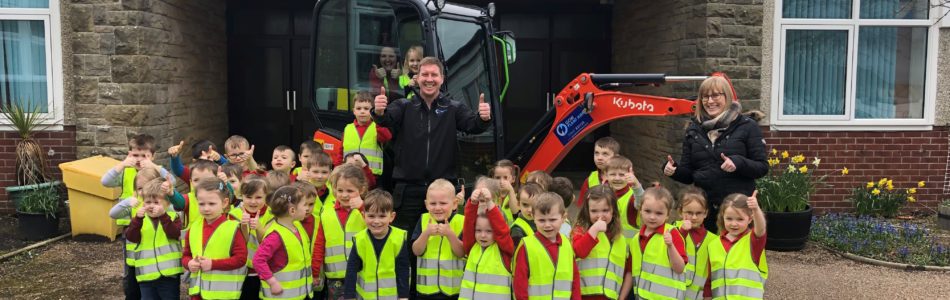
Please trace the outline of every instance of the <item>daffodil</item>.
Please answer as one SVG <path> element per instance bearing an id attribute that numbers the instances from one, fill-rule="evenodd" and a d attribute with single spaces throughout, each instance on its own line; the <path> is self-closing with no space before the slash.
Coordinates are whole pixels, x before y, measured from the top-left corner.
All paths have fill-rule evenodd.
<path id="1" fill-rule="evenodd" d="M 774 149 L 774 147 L 771 151 L 772 155 L 777 155 L 778 153 L 777 149 Z"/>
<path id="2" fill-rule="evenodd" d="M 887 185 L 886 188 L 888 191 L 892 191 L 894 188 L 894 186 L 892 185 Z"/>
<path id="3" fill-rule="evenodd" d="M 807 165 L 802 165 L 798 170 L 802 173 L 807 173 L 808 169 Z"/>
<path id="4" fill-rule="evenodd" d="M 801 154 L 795 156 L 791 159 L 793 163 L 801 163 L 805 161 L 805 156 Z"/>
<path id="5" fill-rule="evenodd" d="M 868 182 L 866 186 L 866 188 L 870 188 L 874 187 L 874 183 L 872 182 Z"/>
<path id="6" fill-rule="evenodd" d="M 844 175 L 848 175 L 849 173 L 849 169 L 846 167 L 845 167 L 841 170 L 841 174 Z"/>
<path id="7" fill-rule="evenodd" d="M 925 182 L 923 181 L 919 181 L 917 185 L 920 189 L 921 188 L 925 187 Z"/>
<path id="8" fill-rule="evenodd" d="M 789 165 L 787 170 L 789 171 L 787 172 L 795 172 L 796 170 L 796 169 L 793 165 Z"/>
<path id="9" fill-rule="evenodd" d="M 820 163 L 821 160 L 817 157 L 815 157 L 812 162 L 812 164 L 816 167 L 818 167 Z"/>
<path id="10" fill-rule="evenodd" d="M 908 194 L 916 194 L 917 190 L 916 188 L 909 188 L 907 191 Z"/>
<path id="11" fill-rule="evenodd" d="M 783 158 L 788 158 L 789 156 L 789 155 L 788 151 L 783 151 L 781 154 L 782 158 L 785 159 Z"/>
<path id="12" fill-rule="evenodd" d="M 880 190 L 876 188 L 874 189 L 870 192 L 874 195 L 878 195 L 880 194 Z"/>
<path id="13" fill-rule="evenodd" d="M 769 166 L 773 166 L 778 165 L 780 161 L 776 158 L 769 158 L 768 161 Z"/>
<path id="14" fill-rule="evenodd" d="M 908 196 L 907 199 L 907 201 L 912 203 L 917 201 L 916 200 L 913 196 Z"/>
<path id="15" fill-rule="evenodd" d="M 884 186 L 887 182 L 887 179 L 885 178 L 883 178 L 878 181 L 877 185 L 879 188 Z"/>

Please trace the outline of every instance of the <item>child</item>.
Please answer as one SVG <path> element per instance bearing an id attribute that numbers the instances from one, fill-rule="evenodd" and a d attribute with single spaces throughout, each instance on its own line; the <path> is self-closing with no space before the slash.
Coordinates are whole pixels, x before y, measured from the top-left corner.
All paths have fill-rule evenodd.
<path id="1" fill-rule="evenodd" d="M 614 192 L 609 187 L 601 185 L 591 189 L 579 215 L 573 230 L 572 241 L 573 249 L 578 260 L 578 267 L 581 277 L 589 280 L 581 280 L 581 291 L 584 299 L 627 299 L 627 291 L 622 289 L 623 283 L 631 281 L 629 270 L 624 270 L 630 264 L 627 240 L 623 236 Z"/>
<path id="2" fill-rule="evenodd" d="M 516 246 L 520 245 L 521 238 L 534 235 L 536 228 L 534 220 L 533 209 L 536 200 L 535 198 L 543 192 L 543 188 L 538 183 L 530 182 L 521 186 L 521 189 L 519 193 L 518 202 L 521 208 L 519 215 L 511 225 L 511 236 Z"/>
<path id="3" fill-rule="evenodd" d="M 681 195 L 679 205 L 679 214 L 683 219 L 673 224 L 678 228 L 686 243 L 686 248 L 688 259 L 685 272 L 687 287 L 687 299 L 701 299 L 712 296 L 705 287 L 709 286 L 708 253 L 708 247 L 713 241 L 719 239 L 718 235 L 707 231 L 703 225 L 708 212 L 706 199 L 702 190 L 694 186 L 688 186 Z"/>
<path id="4" fill-rule="evenodd" d="M 495 166 L 491 168 L 489 175 L 493 178 L 500 181 L 502 189 L 503 201 L 499 207 L 509 223 L 514 221 L 513 215 L 518 213 L 520 209 L 515 201 L 517 198 L 517 185 L 520 172 L 520 168 L 511 161 L 506 159 L 497 161 Z"/>
<path id="5" fill-rule="evenodd" d="M 267 172 L 264 178 L 268 185 L 270 189 L 275 191 L 280 188 L 291 184 L 291 179 L 289 173 L 279 172 Z"/>
<path id="6" fill-rule="evenodd" d="M 354 245 L 350 253 L 347 263 L 347 270 L 355 270 L 355 272 L 347 272 L 345 280 L 344 299 L 385 299 L 397 297 L 401 299 L 408 299 L 409 291 L 410 259 L 406 232 L 390 225 L 395 217 L 392 196 L 387 192 L 377 189 L 368 193 L 364 205 L 364 220 L 367 228 L 353 236 Z"/>
<path id="7" fill-rule="evenodd" d="M 383 127 L 379 127 L 372 119 L 370 112 L 373 108 L 373 103 L 374 97 L 367 92 L 359 92 L 354 99 L 353 112 L 355 119 L 353 123 L 346 126 L 343 133 L 343 154 L 346 155 L 355 152 L 362 153 L 368 162 L 368 165 L 374 175 L 381 175 L 383 168 L 383 155 L 381 145 L 386 143 L 392 139 L 392 135 L 388 129 Z"/>
<path id="8" fill-rule="evenodd" d="M 567 177 L 555 177 L 552 181 L 549 191 L 556 193 L 563 199 L 565 207 L 569 207 L 575 198 L 573 184 Z M 560 229 L 560 233 L 566 236 L 571 236 L 572 229 L 569 221 L 567 218 Z"/>
<path id="9" fill-rule="evenodd" d="M 211 141 L 206 140 L 202 140 L 192 144 L 192 152 L 193 160 L 209 160 L 215 162 L 220 165 L 225 165 L 228 161 L 224 156 L 220 155 L 215 146 Z M 184 145 L 184 141 L 182 141 L 177 145 L 169 147 L 167 151 L 170 157 L 170 165 L 173 173 L 188 183 L 190 180 L 190 168 L 189 168 L 183 164 L 180 155 L 181 149 Z"/>
<path id="10" fill-rule="evenodd" d="M 679 231 L 666 224 L 670 216 L 673 206 L 673 197 L 664 187 L 651 187 L 644 192 L 640 213 L 644 223 L 639 232 L 630 244 L 632 283 L 624 285 L 624 291 L 632 286 L 632 292 L 636 299 L 684 299 L 686 291 L 686 283 L 683 273 L 688 260 L 685 250 L 685 245 Z"/>
<path id="11" fill-rule="evenodd" d="M 301 143 L 299 150 L 298 157 L 299 166 L 293 169 L 294 170 L 290 173 L 295 176 L 299 176 L 300 172 L 306 161 L 310 159 L 313 155 L 318 152 L 322 152 L 322 148 L 320 144 L 313 140 L 306 140 Z"/>
<path id="12" fill-rule="evenodd" d="M 191 167 L 191 189 L 189 193 L 185 195 L 179 194 L 177 190 L 172 190 L 173 204 L 177 202 L 182 203 L 183 219 L 183 230 L 188 230 L 191 224 L 203 218 L 200 212 L 195 186 L 201 181 L 205 179 L 215 179 L 220 180 L 216 175 L 219 168 L 217 164 L 207 160 L 196 160 Z M 230 210 L 229 203 L 224 207 Z M 230 189 L 225 191 L 229 193 Z"/>
<path id="13" fill-rule="evenodd" d="M 272 153 L 272 157 L 271 166 L 272 170 L 277 172 L 284 173 L 288 174 L 292 182 L 295 176 L 292 176 L 291 171 L 296 165 L 296 155 L 294 152 L 294 150 L 287 146 L 283 145 L 278 145 L 280 146 L 275 147 Z"/>
<path id="14" fill-rule="evenodd" d="M 263 235 L 262 231 L 263 225 L 269 223 L 273 218 L 273 214 L 268 213 L 268 208 L 265 204 L 267 197 L 271 194 L 264 180 L 257 176 L 248 176 L 244 181 L 240 188 L 240 193 L 244 195 L 244 199 L 239 206 L 232 209 L 229 214 L 232 219 L 239 221 L 241 231 L 247 238 L 247 244 L 248 258 L 246 262 L 247 269 L 247 273 L 242 290 L 241 299 L 257 299 L 260 288 L 260 281 L 257 271 L 254 269 L 252 260 L 259 246 L 260 242 L 259 236 Z"/>
<path id="15" fill-rule="evenodd" d="M 303 168 L 298 178 L 298 182 L 302 181 L 308 183 L 316 188 L 317 192 L 316 204 L 320 206 L 314 209 L 322 214 L 323 206 L 333 201 L 332 192 L 330 189 L 327 181 L 332 170 L 333 170 L 332 159 L 329 155 L 322 151 L 314 153 L 303 164 Z"/>
<path id="16" fill-rule="evenodd" d="M 547 297 L 552 297 L 556 299 L 581 299 L 579 271 L 575 259 L 574 251 L 567 237 L 559 233 L 559 229 L 567 213 L 562 200 L 556 193 L 545 192 L 537 196 L 537 200 L 533 207 L 533 211 L 538 230 L 534 235 L 526 236 L 516 250 L 514 273 L 514 295 L 516 300 L 526 300 L 530 298 Z"/>
<path id="17" fill-rule="evenodd" d="M 341 165 L 331 174 L 330 181 L 334 189 L 335 201 L 326 203 L 322 211 L 313 252 L 313 274 L 318 274 L 322 271 L 327 280 L 326 287 L 328 299 L 336 300 L 343 299 L 344 289 L 344 279 L 347 274 L 347 260 L 351 252 L 353 236 L 367 227 L 360 210 L 363 206 L 362 194 L 366 193 L 367 187 L 365 176 L 359 168 L 351 165 Z"/>
<path id="18" fill-rule="evenodd" d="M 163 178 L 167 177 L 168 173 L 165 169 L 157 165 L 152 161 L 156 145 L 154 137 L 146 134 L 139 134 L 131 138 L 128 143 L 129 150 L 124 160 L 120 162 L 101 177 L 101 184 L 106 187 L 122 187 L 122 192 L 119 199 L 125 199 L 134 196 L 136 187 L 135 184 L 136 173 L 144 169 L 155 169 L 159 172 L 159 176 Z M 131 220 L 127 217 L 116 220 L 116 224 L 122 226 L 128 226 Z"/>
<path id="19" fill-rule="evenodd" d="M 540 185 L 544 191 L 548 191 L 552 182 L 553 182 L 553 178 L 547 173 L 543 171 L 538 170 L 527 173 L 525 182 L 532 182 L 536 183 Z"/>
<path id="20" fill-rule="evenodd" d="M 150 181 L 144 186 L 139 194 L 142 198 L 143 205 L 137 211 L 125 233 L 128 241 L 136 244 L 135 273 L 135 278 L 139 285 L 143 299 L 166 299 L 170 300 L 179 298 L 179 276 L 183 271 L 181 260 L 182 254 L 179 239 L 181 231 L 181 220 L 172 212 L 168 212 L 169 202 L 166 198 L 162 185 L 165 179 L 157 178 Z"/>
<path id="21" fill-rule="evenodd" d="M 628 159 L 622 156 L 616 156 L 609 159 L 605 168 L 606 172 L 607 184 L 614 190 L 617 197 L 618 212 L 621 218 L 624 235 L 627 239 L 633 239 L 637 231 L 641 224 L 638 214 L 639 206 L 637 199 L 641 199 L 644 192 L 642 186 L 633 173 L 632 162 Z"/>
<path id="22" fill-rule="evenodd" d="M 608 135 L 597 140 L 594 145 L 594 153 L 593 157 L 594 163 L 597 169 L 591 172 L 587 179 L 582 185 L 580 189 L 580 196 L 582 200 L 576 203 L 579 207 L 583 205 L 583 199 L 586 199 L 586 194 L 589 189 L 599 185 L 606 181 L 606 169 L 608 160 L 619 154 L 620 150 L 620 143 Z"/>
<path id="23" fill-rule="evenodd" d="M 266 175 L 265 172 L 260 171 L 257 162 L 253 159 L 254 150 L 254 146 L 250 144 L 248 140 L 242 136 L 238 135 L 233 135 L 225 141 L 224 145 L 226 158 L 232 163 L 241 165 L 243 170 L 242 177 L 244 177 L 250 174 L 257 174 L 262 176 Z"/>
<path id="24" fill-rule="evenodd" d="M 483 189 L 483 192 L 485 192 L 485 196 L 489 198 L 497 207 L 501 208 L 504 200 L 503 197 L 502 185 L 501 181 L 491 178 L 483 176 L 478 176 L 475 183 L 474 188 L 476 190 Z M 505 219 L 506 223 L 512 223 L 515 221 L 512 219 Z M 456 200 L 463 199 L 456 196 Z"/>
<path id="25" fill-rule="evenodd" d="M 376 175 L 374 175 L 372 170 L 369 166 L 369 162 L 367 158 L 359 152 L 353 152 L 346 154 L 343 159 L 343 163 L 355 165 L 363 170 L 367 179 L 369 188 L 370 190 L 376 188 Z"/>
<path id="26" fill-rule="evenodd" d="M 239 222 L 230 220 L 224 215 L 229 204 L 226 184 L 222 181 L 214 177 L 201 179 L 194 187 L 202 219 L 197 221 L 188 229 L 184 242 L 182 263 L 191 273 L 188 283 L 188 293 L 192 299 L 236 299 L 240 298 L 246 274 L 247 249 L 245 239 L 239 228 Z"/>
<path id="27" fill-rule="evenodd" d="M 237 207 L 242 203 L 243 195 L 241 192 L 242 180 L 242 167 L 236 164 L 226 163 L 219 168 L 218 174 L 218 178 L 227 183 L 231 187 L 234 201 L 233 201 L 232 206 Z"/>
<path id="28" fill-rule="evenodd" d="M 428 186 L 425 204 L 428 212 L 422 215 L 412 235 L 412 252 L 417 257 L 416 276 L 417 299 L 447 299 L 459 296 L 465 255 L 460 235 L 465 221 L 465 217 L 455 213 L 459 203 L 455 197 L 455 187 L 448 181 L 444 179 L 437 179 Z M 491 195 L 482 193 L 477 196 L 491 200 Z M 476 191 L 484 191 L 483 188 Z"/>
<path id="29" fill-rule="evenodd" d="M 466 217 L 463 229 L 463 250 L 469 254 L 462 280 L 459 299 L 510 299 L 511 291 L 511 258 L 514 251 L 514 244 L 509 234 L 509 230 L 501 211 L 494 201 L 484 201 L 485 197 L 479 196 L 491 192 L 476 188 L 471 199 L 465 207 L 465 215 L 478 217 Z"/>
<path id="30" fill-rule="evenodd" d="M 717 298 L 740 297 L 747 299 L 763 299 L 765 282 L 768 277 L 768 267 L 764 250 L 766 238 L 766 221 L 763 213 L 758 205 L 755 191 L 750 197 L 740 194 L 733 194 L 726 197 L 721 205 L 717 221 L 722 233 L 719 239 L 715 239 L 708 247 L 712 297 Z M 729 285 L 741 281 L 741 289 L 730 289 Z M 736 272 L 726 272 L 732 269 Z"/>
<path id="31" fill-rule="evenodd" d="M 253 259 L 254 268 L 258 271 L 261 281 L 261 287 L 259 295 L 262 299 L 282 298 L 293 299 L 310 299 L 313 295 L 312 285 L 314 277 L 309 272 L 311 261 L 311 239 L 299 221 L 303 220 L 309 214 L 313 206 L 313 199 L 301 197 L 300 192 L 296 187 L 286 186 L 277 190 L 271 197 L 270 208 L 275 217 L 275 221 L 267 230 L 266 236 L 262 241 L 259 249 Z"/>
<path id="32" fill-rule="evenodd" d="M 402 75 L 399 76 L 399 85 L 403 90 L 406 99 L 411 99 L 414 94 L 413 89 L 417 86 L 415 77 L 419 72 L 420 63 L 424 56 L 424 52 L 422 46 L 418 45 L 413 45 L 407 50 L 403 66 Z"/>

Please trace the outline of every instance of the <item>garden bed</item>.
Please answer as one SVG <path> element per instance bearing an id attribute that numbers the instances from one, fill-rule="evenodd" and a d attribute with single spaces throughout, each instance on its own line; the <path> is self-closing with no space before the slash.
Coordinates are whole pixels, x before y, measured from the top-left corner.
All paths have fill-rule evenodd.
<path id="1" fill-rule="evenodd" d="M 950 237 L 945 231 L 934 229 L 933 220 L 921 219 L 906 221 L 852 215 L 848 214 L 831 214 L 813 218 L 811 240 L 834 251 L 847 253 L 876 260 L 914 266 L 929 266 L 946 267 L 950 265 Z"/>

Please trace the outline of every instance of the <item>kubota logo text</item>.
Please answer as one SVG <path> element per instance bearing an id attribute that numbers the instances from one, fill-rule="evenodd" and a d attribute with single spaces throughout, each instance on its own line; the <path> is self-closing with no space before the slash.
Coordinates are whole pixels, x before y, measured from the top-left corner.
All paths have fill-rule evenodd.
<path id="1" fill-rule="evenodd" d="M 644 100 L 637 102 L 632 99 L 627 99 L 620 97 L 613 97 L 612 103 L 619 108 L 626 109 L 642 111 L 646 111 L 653 112 L 654 110 L 654 106 L 648 102 Z"/>

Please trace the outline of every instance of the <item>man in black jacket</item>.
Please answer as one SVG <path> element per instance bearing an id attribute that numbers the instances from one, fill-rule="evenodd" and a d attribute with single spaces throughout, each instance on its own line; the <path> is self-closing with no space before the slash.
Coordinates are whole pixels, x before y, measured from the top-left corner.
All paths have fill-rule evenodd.
<path id="1" fill-rule="evenodd" d="M 457 144 L 456 131 L 477 134 L 485 131 L 490 125 L 491 116 L 489 104 L 484 101 L 484 94 L 480 95 L 479 107 L 476 113 L 460 102 L 441 94 L 440 89 L 444 79 L 444 65 L 435 57 L 425 57 L 420 63 L 420 71 L 416 80 L 420 90 L 418 94 L 408 99 L 399 99 L 389 103 L 385 89 L 375 98 L 374 119 L 377 124 L 394 130 L 394 138 L 395 160 L 392 178 L 395 184 L 393 194 L 397 215 L 393 225 L 411 232 L 425 209 L 424 201 L 428 184 L 434 180 L 442 178 L 455 182 L 457 177 L 456 168 Z"/>

